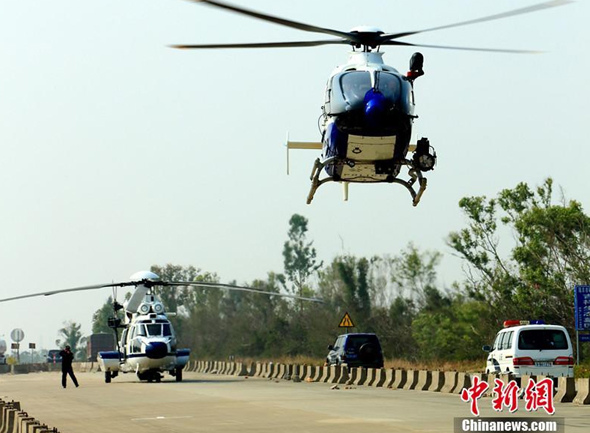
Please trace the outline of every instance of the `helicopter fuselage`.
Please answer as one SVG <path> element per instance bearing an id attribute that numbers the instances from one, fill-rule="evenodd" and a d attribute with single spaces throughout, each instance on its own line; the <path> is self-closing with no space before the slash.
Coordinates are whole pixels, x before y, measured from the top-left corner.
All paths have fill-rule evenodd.
<path id="1" fill-rule="evenodd" d="M 325 166 L 326 172 L 337 181 L 360 182 L 383 182 L 398 175 L 401 164 L 408 152 L 414 116 L 414 99 L 412 82 L 394 68 L 383 63 L 382 53 L 378 52 L 355 51 L 351 53 L 348 63 L 335 69 L 330 76 L 327 83 L 321 123 L 323 159 L 333 161 Z"/>
<path id="2" fill-rule="evenodd" d="M 114 329 L 123 328 L 117 351 L 99 352 L 98 359 L 107 383 L 120 372 L 125 373 L 136 373 L 141 380 L 161 380 L 161 373 L 167 372 L 176 377 L 177 382 L 182 380 L 182 370 L 189 360 L 190 349 L 177 349 L 177 341 L 173 327 L 165 313 L 163 304 L 151 293 L 151 287 L 144 285 L 138 285 L 130 299 L 125 304 L 125 324 L 115 323 Z M 143 272 L 132 276 L 138 279 L 149 278 L 155 279 L 158 275 Z"/>

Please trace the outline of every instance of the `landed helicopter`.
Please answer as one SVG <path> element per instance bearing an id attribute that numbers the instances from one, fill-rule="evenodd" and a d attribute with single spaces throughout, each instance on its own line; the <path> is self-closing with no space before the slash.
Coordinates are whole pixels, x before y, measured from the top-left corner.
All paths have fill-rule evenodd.
<path id="1" fill-rule="evenodd" d="M 380 47 L 390 45 L 508 53 L 532 53 L 536 51 L 445 46 L 407 43 L 397 39 L 421 33 L 501 19 L 571 3 L 571 0 L 554 0 L 506 12 L 461 22 L 414 31 L 386 33 L 376 27 L 360 26 L 347 32 L 319 27 L 274 16 L 219 1 L 203 0 L 191 0 L 269 22 L 308 32 L 327 34 L 337 39 L 282 42 L 266 42 L 252 43 L 171 45 L 180 49 L 265 48 L 308 47 L 340 44 L 351 45 L 353 49 L 346 64 L 337 67 L 328 78 L 320 122 L 321 142 L 292 142 L 287 139 L 287 156 L 290 149 L 322 149 L 321 157 L 315 160 L 311 176 L 311 188 L 306 201 L 310 204 L 316 191 L 322 184 L 332 181 L 342 182 L 344 190 L 344 199 L 348 200 L 348 183 L 396 183 L 402 185 L 410 192 L 414 207 L 418 204 L 427 186 L 427 180 L 422 174 L 434 169 L 437 157 L 427 137 L 419 139 L 416 144 L 410 144 L 413 122 L 417 117 L 414 113 L 414 81 L 424 74 L 422 53 L 416 53 L 412 56 L 407 74 L 403 75 L 394 68 L 384 64 Z M 404 180 L 399 177 L 402 166 L 408 167 L 408 178 Z M 320 179 L 323 170 L 326 175 Z"/>
<path id="2" fill-rule="evenodd" d="M 313 302 L 323 302 L 319 299 L 287 294 L 276 293 L 248 287 L 228 284 L 190 281 L 178 282 L 163 282 L 158 275 L 149 271 L 141 271 L 132 275 L 129 281 L 88 286 L 44 292 L 1 299 L 0 302 L 10 301 L 40 296 L 48 296 L 61 293 L 109 288 L 126 287 L 134 286 L 135 290 L 131 296 L 123 305 L 113 301 L 114 317 L 108 319 L 108 325 L 114 330 L 118 350 L 98 352 L 98 361 L 108 383 L 120 373 L 136 373 L 140 380 L 160 382 L 166 371 L 178 381 L 182 381 L 182 372 L 189 359 L 190 349 L 177 349 L 177 339 L 173 328 L 167 316 L 164 306 L 153 293 L 152 288 L 156 286 L 169 287 L 192 287 L 225 289 L 249 292 L 273 296 L 285 297 Z M 118 319 L 116 313 L 120 310 L 124 310 L 123 319 Z M 119 340 L 118 329 L 123 329 Z"/>

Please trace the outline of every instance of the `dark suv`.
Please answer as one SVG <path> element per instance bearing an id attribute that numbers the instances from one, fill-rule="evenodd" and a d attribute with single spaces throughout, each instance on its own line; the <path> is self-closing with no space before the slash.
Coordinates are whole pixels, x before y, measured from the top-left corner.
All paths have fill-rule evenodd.
<path id="1" fill-rule="evenodd" d="M 384 364 L 384 360 L 380 343 L 377 336 L 371 333 L 352 333 L 339 336 L 333 345 L 328 346 L 329 352 L 326 361 L 327 365 L 338 365 L 345 364 L 350 367 L 382 368 Z"/>

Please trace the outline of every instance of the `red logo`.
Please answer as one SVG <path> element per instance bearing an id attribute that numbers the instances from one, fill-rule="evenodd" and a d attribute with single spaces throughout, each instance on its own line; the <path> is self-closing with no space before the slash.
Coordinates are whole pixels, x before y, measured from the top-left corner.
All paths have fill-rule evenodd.
<path id="1" fill-rule="evenodd" d="M 473 385 L 469 388 L 464 388 L 461 393 L 461 400 L 465 402 L 471 401 L 471 413 L 475 416 L 479 416 L 479 410 L 477 400 L 482 397 L 485 392 L 489 387 L 488 383 L 483 381 L 479 377 L 475 376 L 473 378 Z"/>

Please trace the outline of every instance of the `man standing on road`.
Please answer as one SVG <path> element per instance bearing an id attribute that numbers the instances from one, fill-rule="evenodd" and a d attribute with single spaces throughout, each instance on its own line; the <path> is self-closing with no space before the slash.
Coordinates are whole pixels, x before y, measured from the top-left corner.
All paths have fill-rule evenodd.
<path id="1" fill-rule="evenodd" d="M 69 345 L 66 345 L 64 350 L 60 351 L 60 355 L 62 359 L 62 384 L 63 388 L 67 388 L 66 387 L 67 374 L 69 374 L 75 386 L 78 387 L 78 383 L 73 371 L 72 367 L 72 363 L 74 356 Z"/>

